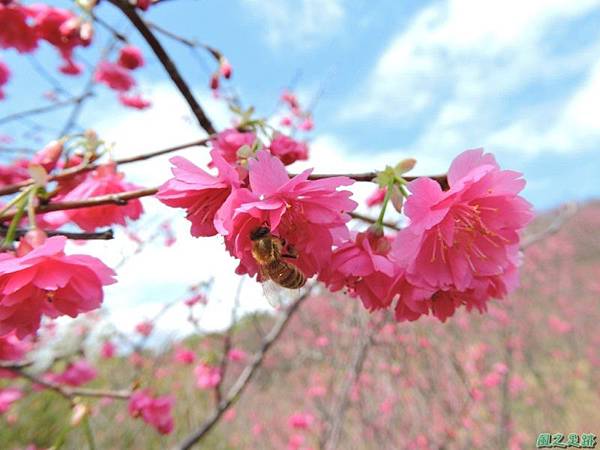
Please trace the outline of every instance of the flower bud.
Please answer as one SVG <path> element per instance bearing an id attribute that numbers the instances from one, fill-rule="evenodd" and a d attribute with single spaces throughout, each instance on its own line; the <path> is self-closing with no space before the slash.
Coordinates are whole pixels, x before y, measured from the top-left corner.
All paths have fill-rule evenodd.
<path id="1" fill-rule="evenodd" d="M 220 60 L 220 65 L 219 69 L 222 76 L 228 79 L 231 77 L 232 73 L 232 67 L 228 60 L 226 58 L 222 57 Z"/>
<path id="2" fill-rule="evenodd" d="M 85 404 L 77 403 L 73 408 L 72 415 L 70 421 L 70 425 L 74 427 L 79 425 L 82 421 L 89 413 L 89 409 Z"/>
<path id="3" fill-rule="evenodd" d="M 396 174 L 401 175 L 410 171 L 415 167 L 416 163 L 416 159 L 410 158 L 401 161 L 394 167 Z"/>
<path id="4" fill-rule="evenodd" d="M 54 169 L 59 159 L 62 154 L 65 140 L 61 139 L 52 141 L 46 145 L 43 149 L 37 152 L 32 159 L 32 164 L 37 164 L 42 166 L 47 173 Z"/>
<path id="5" fill-rule="evenodd" d="M 214 91 L 218 90 L 219 86 L 219 74 L 220 73 L 216 72 L 212 74 L 210 81 L 210 89 Z"/>

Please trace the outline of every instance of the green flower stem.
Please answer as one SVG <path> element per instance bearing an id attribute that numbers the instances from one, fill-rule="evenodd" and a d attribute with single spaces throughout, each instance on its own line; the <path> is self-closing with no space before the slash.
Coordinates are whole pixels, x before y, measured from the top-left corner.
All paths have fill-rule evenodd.
<path id="1" fill-rule="evenodd" d="M 374 226 L 380 229 L 383 229 L 383 222 L 387 206 L 390 200 L 392 194 L 392 190 L 394 183 L 393 181 L 390 181 L 386 187 L 386 191 L 383 202 L 381 210 L 377 220 Z"/>
<path id="2" fill-rule="evenodd" d="M 15 238 L 18 225 L 24 214 L 27 202 L 27 196 L 22 196 L 17 206 L 17 211 L 11 222 L 7 231 L 6 236 L 4 242 L 4 247 L 8 247 L 13 242 Z"/>
<path id="3" fill-rule="evenodd" d="M 12 207 L 20 202 L 25 196 L 29 195 L 29 191 L 30 189 L 29 188 L 22 191 L 10 201 L 1 209 L 0 210 L 0 217 L 6 213 Z"/>
<path id="4" fill-rule="evenodd" d="M 29 224 L 31 229 L 37 229 L 36 219 L 35 206 L 35 201 L 38 189 L 37 186 L 30 190 L 28 197 L 27 208 Z"/>

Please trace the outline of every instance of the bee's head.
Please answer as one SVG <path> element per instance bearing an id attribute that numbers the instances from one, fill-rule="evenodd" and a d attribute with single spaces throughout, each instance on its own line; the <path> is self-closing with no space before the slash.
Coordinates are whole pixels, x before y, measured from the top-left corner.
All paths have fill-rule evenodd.
<path id="1" fill-rule="evenodd" d="M 270 229 L 269 228 L 265 226 L 260 226 L 262 227 L 257 228 L 250 233 L 250 239 L 254 241 L 262 238 L 266 236 L 270 233 Z"/>

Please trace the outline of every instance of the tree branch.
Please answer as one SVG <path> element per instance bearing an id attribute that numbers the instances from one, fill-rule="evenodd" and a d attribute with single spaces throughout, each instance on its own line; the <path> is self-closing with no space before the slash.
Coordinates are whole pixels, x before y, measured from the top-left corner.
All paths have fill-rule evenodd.
<path id="1" fill-rule="evenodd" d="M 214 411 L 197 430 L 194 431 L 181 442 L 176 448 L 180 450 L 185 450 L 189 449 L 197 443 L 210 432 L 217 423 L 223 414 L 235 403 L 246 388 L 253 377 L 261 366 L 265 356 L 271 347 L 277 340 L 288 324 L 291 318 L 303 302 L 307 299 L 310 294 L 312 289 L 310 288 L 294 301 L 279 318 L 271 330 L 264 338 L 258 351 L 254 354 L 250 363 L 244 370 Z"/>
<path id="2" fill-rule="evenodd" d="M 200 126 L 209 134 L 214 134 L 216 130 L 200 105 L 192 93 L 189 87 L 182 77 L 174 63 L 159 41 L 147 25 L 136 12 L 134 7 L 125 1 L 121 0 L 110 0 L 108 1 L 122 11 L 144 38 L 155 54 L 186 101 L 190 107 Z"/>
<path id="3" fill-rule="evenodd" d="M 51 104 L 36 108 L 11 114 L 0 119 L 0 125 L 11 121 L 21 119 L 33 115 L 41 114 L 52 111 L 68 106 L 72 104 L 76 104 L 81 102 L 94 94 L 90 92 L 86 92 L 82 95 L 65 100 L 56 102 Z"/>
<path id="4" fill-rule="evenodd" d="M 44 230 L 45 234 L 50 237 L 55 236 L 64 236 L 69 239 L 80 240 L 110 240 L 114 239 L 114 233 L 112 229 L 109 229 L 104 231 L 91 233 L 79 232 L 72 232 L 57 230 Z M 16 238 L 23 236 L 30 230 L 27 229 L 16 229 Z M 8 229 L 5 225 L 0 225 L 0 236 L 6 236 Z"/>

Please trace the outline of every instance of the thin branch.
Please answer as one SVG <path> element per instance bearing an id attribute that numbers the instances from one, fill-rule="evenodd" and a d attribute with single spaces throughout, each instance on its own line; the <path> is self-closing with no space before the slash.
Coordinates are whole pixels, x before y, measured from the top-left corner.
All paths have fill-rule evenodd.
<path id="1" fill-rule="evenodd" d="M 22 368 L 8 367 L 6 368 L 19 376 L 27 379 L 31 382 L 45 387 L 58 393 L 71 402 L 73 401 L 74 397 L 105 397 L 117 399 L 128 399 L 133 392 L 129 390 L 119 390 L 117 391 L 102 389 L 73 388 L 47 381 L 21 370 Z"/>
<path id="2" fill-rule="evenodd" d="M 285 311 L 279 318 L 271 330 L 264 338 L 258 351 L 254 354 L 250 363 L 244 370 L 214 411 L 199 428 L 186 437 L 176 448 L 180 450 L 188 450 L 206 436 L 218 422 L 222 415 L 235 403 L 246 388 L 253 377 L 261 366 L 266 355 L 271 347 L 277 340 L 288 324 L 291 318 L 303 302 L 307 299 L 311 292 L 310 287 L 306 292 L 295 300 Z"/>
<path id="3" fill-rule="evenodd" d="M 80 240 L 110 240 L 114 239 L 114 233 L 112 229 L 91 233 L 81 232 L 72 232 L 57 230 L 44 230 L 45 234 L 50 237 L 55 236 L 64 236 L 69 239 Z M 27 229 L 16 229 L 16 238 L 23 236 L 30 230 Z M 5 225 L 0 225 L 0 236 L 6 236 L 8 229 Z"/>
<path id="4" fill-rule="evenodd" d="M 336 403 L 333 407 L 331 415 L 332 419 L 328 428 L 323 448 L 327 450 L 336 450 L 341 435 L 344 418 L 350 399 L 350 392 L 353 386 L 359 378 L 372 343 L 372 338 L 376 330 L 376 327 L 370 327 L 368 322 L 363 324 L 363 330 L 361 338 L 357 341 L 353 361 L 347 373 L 339 396 Z"/>
<path id="5" fill-rule="evenodd" d="M 200 105 L 192 93 L 189 87 L 182 77 L 174 63 L 159 41 L 147 25 L 136 12 L 134 7 L 125 1 L 121 0 L 108 0 L 115 6 L 123 12 L 144 38 L 155 54 L 190 107 L 200 126 L 209 134 L 214 134 L 216 130 Z"/>
<path id="6" fill-rule="evenodd" d="M 376 224 L 377 220 L 368 216 L 358 213 L 354 212 L 350 212 L 349 215 L 354 219 L 360 220 L 367 223 Z M 399 226 L 391 222 L 385 222 L 384 220 L 383 225 L 386 227 L 397 231 L 400 230 Z"/>
<path id="7" fill-rule="evenodd" d="M 51 104 L 36 108 L 11 114 L 0 119 L 0 125 L 11 121 L 18 120 L 30 116 L 44 113 L 49 112 L 68 106 L 72 104 L 76 104 L 81 102 L 87 98 L 93 95 L 91 92 L 87 92 L 82 95 L 65 100 L 56 102 Z"/>
<path id="8" fill-rule="evenodd" d="M 209 137 L 155 151 L 144 153 L 129 157 L 112 160 L 117 165 L 121 165 L 145 160 L 187 148 L 197 146 L 206 146 L 212 136 Z M 87 164 L 66 169 L 49 177 L 49 182 L 71 177 L 77 174 L 93 170 L 99 167 L 99 164 Z M 0 196 L 12 194 L 17 192 L 21 189 L 30 185 L 34 182 L 31 178 L 21 182 L 5 186 L 0 188 Z"/>
<path id="9" fill-rule="evenodd" d="M 524 236 L 521 243 L 521 250 L 523 250 L 546 238 L 559 232 L 564 224 L 566 222 L 576 214 L 578 207 L 576 203 L 567 203 L 563 208 L 563 210 L 554 220 L 549 226 L 540 232 Z"/>

